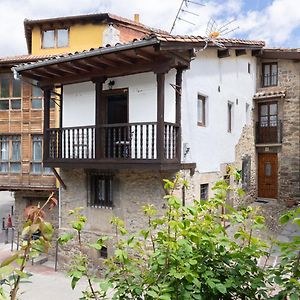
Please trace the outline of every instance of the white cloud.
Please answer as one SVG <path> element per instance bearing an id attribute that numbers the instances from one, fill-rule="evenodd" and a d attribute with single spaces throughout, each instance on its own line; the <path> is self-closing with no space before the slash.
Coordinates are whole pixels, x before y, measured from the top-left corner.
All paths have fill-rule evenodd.
<path id="1" fill-rule="evenodd" d="M 261 39 L 266 41 L 268 45 L 277 46 L 283 46 L 287 44 L 296 44 L 296 41 L 293 41 L 292 32 L 298 28 L 300 28 L 299 2 L 294 0 L 274 0 L 271 5 L 260 11 L 249 11 L 240 17 L 239 22 L 240 28 L 239 32 L 247 35 L 248 38 L 253 39 Z"/>
<path id="2" fill-rule="evenodd" d="M 0 56 L 7 55 L 22 54 L 26 53 L 26 46 L 24 34 L 23 21 L 25 18 L 34 19 L 83 14 L 109 12 L 132 19 L 135 13 L 139 13 L 141 22 L 150 26 L 163 29 L 169 31 L 181 2 L 181 0 L 102 0 L 98 1 L 92 0 L 60 0 L 59 4 L 51 0 L 0 0 Z M 192 0 L 207 4 L 204 7 L 189 3 L 188 7 L 184 7 L 185 10 L 198 14 L 198 16 L 193 15 L 186 12 L 181 14 L 181 18 L 193 23 L 194 25 L 179 20 L 176 24 L 174 34 L 184 34 L 203 35 L 205 31 L 207 22 L 212 16 L 220 25 L 233 18 L 237 18 L 239 20 L 229 28 L 239 25 L 240 29 L 232 34 L 253 39 L 263 39 L 274 45 L 294 42 L 291 38 L 293 31 L 300 27 L 300 16 L 298 8 L 298 1 L 292 0 L 273 0 L 271 4 L 261 11 L 253 10 L 244 13 L 242 10 L 246 0 L 212 0 L 210 1 Z M 249 2 L 255 7 L 256 0 Z"/>

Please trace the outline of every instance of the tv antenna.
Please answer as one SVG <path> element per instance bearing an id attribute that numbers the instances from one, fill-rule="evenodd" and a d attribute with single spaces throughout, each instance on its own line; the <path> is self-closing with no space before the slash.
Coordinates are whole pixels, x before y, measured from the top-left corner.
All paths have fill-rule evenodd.
<path id="1" fill-rule="evenodd" d="M 240 27 L 231 28 L 232 24 L 237 20 L 233 19 L 229 21 L 224 23 L 219 26 L 216 21 L 212 18 L 208 21 L 205 33 L 206 35 L 205 40 L 205 46 L 201 49 L 197 51 L 202 51 L 206 49 L 208 45 L 209 41 L 210 42 L 217 46 L 221 48 L 225 48 L 224 44 L 220 42 L 217 40 L 220 36 L 224 36 L 238 29 Z"/>
<path id="2" fill-rule="evenodd" d="M 181 17 L 182 13 L 191 14 L 189 15 L 199 16 L 199 15 L 184 8 L 183 9 L 184 5 L 187 9 L 188 8 L 188 4 L 191 4 L 200 6 L 204 6 L 204 4 L 199 3 L 192 0 L 182 0 L 181 4 L 178 10 L 174 21 L 171 28 L 170 33 L 171 34 L 178 20 L 183 21 L 192 25 L 197 25 L 192 22 Z"/>

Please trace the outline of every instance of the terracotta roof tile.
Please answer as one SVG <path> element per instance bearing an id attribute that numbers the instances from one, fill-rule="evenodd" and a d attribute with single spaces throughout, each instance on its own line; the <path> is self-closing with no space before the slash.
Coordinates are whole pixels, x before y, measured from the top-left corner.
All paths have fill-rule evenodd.
<path id="1" fill-rule="evenodd" d="M 281 97 L 285 97 L 286 93 L 286 90 L 278 87 L 267 87 L 269 88 L 264 88 L 258 89 L 253 98 L 254 99 L 261 99 L 272 98 Z"/>
<path id="2" fill-rule="evenodd" d="M 56 55 L 17 55 L 19 56 L 14 56 L 0 57 L 0 65 L 6 64 L 4 65 L 13 64 L 17 64 L 29 62 L 34 62 L 39 60 L 43 60 L 55 57 Z"/>

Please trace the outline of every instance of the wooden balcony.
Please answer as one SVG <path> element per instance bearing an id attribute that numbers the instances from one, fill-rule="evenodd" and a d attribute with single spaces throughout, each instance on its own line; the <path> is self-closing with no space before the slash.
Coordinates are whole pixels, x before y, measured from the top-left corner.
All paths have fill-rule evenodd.
<path id="1" fill-rule="evenodd" d="M 92 168 L 101 168 L 105 169 L 112 168 L 159 168 L 164 169 L 177 168 L 180 161 L 180 148 L 178 136 L 179 134 L 179 127 L 177 124 L 164 122 L 164 128 L 163 143 L 162 148 L 159 144 L 158 139 L 157 122 L 144 122 L 142 123 L 108 124 L 93 126 L 70 127 L 64 128 L 52 128 L 48 129 L 45 138 L 47 138 L 49 147 L 48 156 L 44 158 L 44 164 L 51 167 Z"/>
<path id="2" fill-rule="evenodd" d="M 273 126 L 267 125 L 269 126 L 262 126 L 258 121 L 256 124 L 256 144 L 281 144 L 282 142 L 282 123 L 279 119 Z"/>

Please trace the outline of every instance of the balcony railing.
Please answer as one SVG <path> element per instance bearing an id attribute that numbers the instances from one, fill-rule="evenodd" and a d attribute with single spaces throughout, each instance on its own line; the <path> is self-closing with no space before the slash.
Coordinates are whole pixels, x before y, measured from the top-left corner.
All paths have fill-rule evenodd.
<path id="1" fill-rule="evenodd" d="M 45 160 L 57 161 L 60 160 L 64 161 L 85 160 L 121 161 L 124 160 L 128 161 L 153 160 L 157 160 L 157 123 L 153 122 L 145 123 L 108 124 L 96 126 L 89 126 L 58 128 L 52 128 L 48 130 L 49 148 L 49 158 Z M 164 135 L 163 160 L 176 160 L 178 157 L 177 149 L 178 133 L 179 125 L 164 122 Z"/>
<path id="2" fill-rule="evenodd" d="M 259 122 L 256 123 L 256 144 L 278 144 L 282 143 L 282 121 L 278 121 L 271 125 L 264 126 Z"/>

